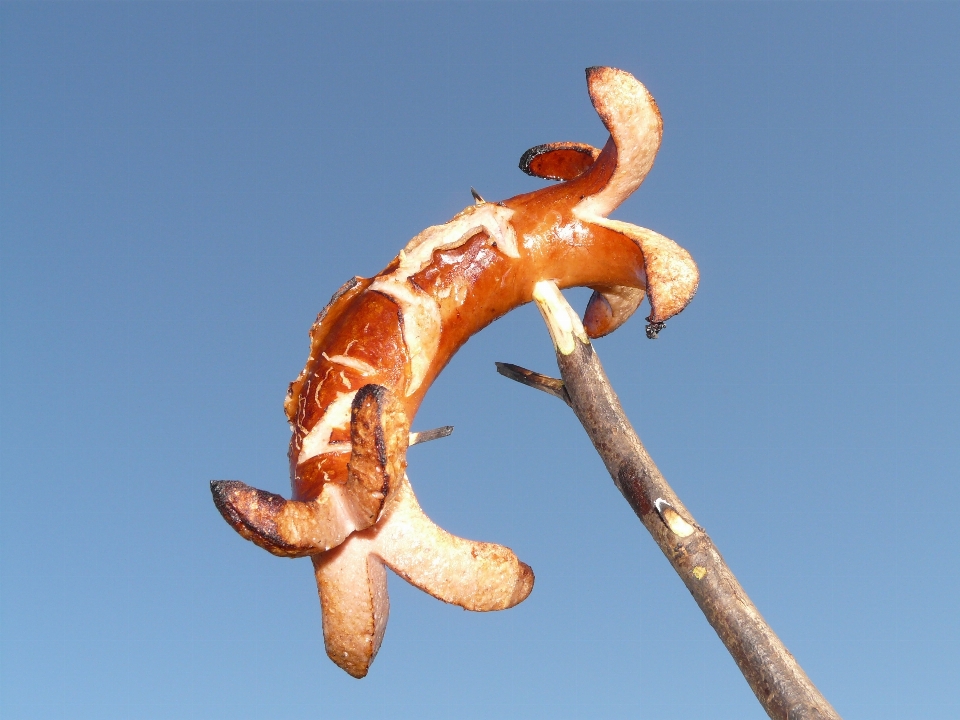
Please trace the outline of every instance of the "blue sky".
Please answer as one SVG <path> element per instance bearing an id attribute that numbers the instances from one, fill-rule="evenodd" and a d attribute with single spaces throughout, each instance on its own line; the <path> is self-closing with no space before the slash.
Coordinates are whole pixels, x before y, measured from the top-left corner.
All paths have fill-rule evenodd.
<path id="1" fill-rule="evenodd" d="M 667 478 L 716 543 L 754 602 L 844 718 L 958 717 L 960 502 L 960 290 L 960 3 L 443 3 L 2 3 L 0 7 L 0 712 L 5 718 L 536 717 L 762 718 L 764 713 L 683 586 L 615 489 L 572 414 L 557 401 L 496 376 L 494 360 L 554 373 L 553 351 L 536 310 L 523 307 L 471 340 L 432 388 L 414 426 L 456 425 L 453 437 L 410 450 L 410 478 L 427 513 L 455 534 L 507 544 L 537 572 L 535 592 L 520 606 L 501 613 L 473 614 L 442 604 L 391 577 L 391 624 L 371 674 L 357 682 L 327 661 L 310 562 L 275 559 L 230 531 L 209 500 L 208 480 L 225 477 L 288 493 L 283 395 L 307 356 L 307 331 L 318 310 L 347 277 L 377 273 L 414 234 L 469 205 L 471 185 L 493 200 L 542 186 L 515 167 L 525 148 L 567 139 L 601 145 L 607 137 L 585 94 L 584 67 L 609 64 L 630 71 L 649 87 L 664 115 L 664 142 L 652 174 L 614 217 L 655 229 L 690 249 L 702 272 L 700 293 L 653 343 L 637 319 L 595 344 L 631 419 Z"/>

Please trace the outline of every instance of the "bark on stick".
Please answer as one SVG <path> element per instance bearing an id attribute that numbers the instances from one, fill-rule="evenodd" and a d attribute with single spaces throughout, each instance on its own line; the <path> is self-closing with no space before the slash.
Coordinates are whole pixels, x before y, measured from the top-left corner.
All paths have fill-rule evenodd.
<path id="1" fill-rule="evenodd" d="M 558 342 L 558 328 L 551 328 L 562 382 L 513 365 L 497 363 L 499 373 L 564 400 L 573 409 L 601 457 L 614 482 L 665 555 L 732 656 L 769 717 L 779 720 L 824 720 L 840 718 L 757 610 L 703 528 L 699 526 L 656 467 L 626 416 L 590 343 L 573 328 L 563 340 L 573 339 L 572 351 L 569 342 Z M 549 327 L 551 317 L 544 313 Z M 560 302 L 555 295 L 549 302 Z"/>

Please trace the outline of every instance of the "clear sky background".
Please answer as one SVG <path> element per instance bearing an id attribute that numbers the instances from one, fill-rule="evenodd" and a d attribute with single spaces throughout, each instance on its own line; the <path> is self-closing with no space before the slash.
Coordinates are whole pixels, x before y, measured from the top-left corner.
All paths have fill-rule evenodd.
<path id="1" fill-rule="evenodd" d="M 756 604 L 836 709 L 846 718 L 960 718 L 960 471 L 960 41 L 960 4 L 164 3 L 3 3 L 0 7 L 0 225 L 2 288 L 2 394 L 0 398 L 0 713 L 5 718 L 461 718 L 524 717 L 763 718 L 763 711 L 682 584 L 615 489 L 575 418 L 560 402 L 495 375 L 494 360 L 555 373 L 551 344 L 536 310 L 525 306 L 480 334 L 459 353 L 429 394 L 414 427 L 457 426 L 453 437 L 410 450 L 410 478 L 427 513 L 452 533 L 509 545 L 536 570 L 536 588 L 524 604 L 502 613 L 474 614 L 447 606 L 391 577 L 391 618 L 382 649 L 367 679 L 355 681 L 326 659 L 310 561 L 277 559 L 243 540 L 222 521 L 210 499 L 208 481 L 227 477 L 288 494 L 283 394 L 307 358 L 307 330 L 319 309 L 347 277 L 377 273 L 414 234 L 470 205 L 470 185 L 492 200 L 544 185 L 516 169 L 525 148 L 556 140 L 602 144 L 607 136 L 587 97 L 583 69 L 601 63 L 629 70 L 649 87 L 664 116 L 664 144 L 647 182 L 613 216 L 660 231 L 690 250 L 702 271 L 702 287 L 690 307 L 651 343 L 639 318 L 595 344 L 629 415 L 666 477 L 714 540 Z"/>

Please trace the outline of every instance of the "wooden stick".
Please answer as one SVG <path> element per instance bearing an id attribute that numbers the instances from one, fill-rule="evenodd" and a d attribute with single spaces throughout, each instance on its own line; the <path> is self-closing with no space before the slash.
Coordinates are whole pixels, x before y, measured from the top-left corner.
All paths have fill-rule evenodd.
<path id="1" fill-rule="evenodd" d="M 576 414 L 601 457 L 614 482 L 670 562 L 725 645 L 768 715 L 777 720 L 827 720 L 841 717 L 824 698 L 755 607 L 702 527 L 698 525 L 659 471 L 625 415 L 603 369 L 576 316 L 560 294 L 545 291 L 537 299 L 554 340 L 562 382 L 512 365 L 497 363 L 499 373 L 565 400 Z M 571 313 L 578 322 L 569 328 Z M 565 318 L 558 326 L 554 321 L 557 317 Z"/>

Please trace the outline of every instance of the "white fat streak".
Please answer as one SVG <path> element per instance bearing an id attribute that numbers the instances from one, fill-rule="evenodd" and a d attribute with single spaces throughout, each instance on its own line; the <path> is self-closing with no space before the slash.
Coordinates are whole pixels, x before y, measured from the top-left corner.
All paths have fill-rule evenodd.
<path id="1" fill-rule="evenodd" d="M 433 253 L 439 250 L 453 249 L 462 245 L 473 236 L 481 232 L 485 232 L 504 254 L 515 258 L 519 257 L 516 233 L 510 222 L 513 211 L 495 204 L 486 203 L 482 205 L 468 207 L 446 224 L 429 227 L 414 237 L 400 253 L 400 266 L 390 275 L 406 279 L 424 269 L 431 263 Z"/>
<path id="2" fill-rule="evenodd" d="M 495 204 L 486 203 L 466 208 L 446 224 L 427 228 L 411 240 L 399 255 L 399 265 L 393 272 L 377 279 L 369 288 L 391 297 L 400 307 L 403 320 L 403 337 L 409 356 L 411 375 L 406 390 L 406 396 L 412 395 L 422 384 L 438 350 L 441 330 L 441 316 L 439 302 L 409 282 L 410 278 L 431 264 L 434 251 L 454 249 L 461 246 L 478 233 L 484 232 L 503 254 L 515 258 L 519 257 L 516 233 L 510 222 L 513 211 Z"/>
<path id="3" fill-rule="evenodd" d="M 349 424 L 351 417 L 351 407 L 356 391 L 339 394 L 327 408 L 324 414 L 309 432 L 304 436 L 298 458 L 298 464 L 317 456 L 328 453 L 341 453 L 350 452 L 352 446 L 347 442 L 330 443 L 332 430 L 346 428 Z"/>
<path id="4" fill-rule="evenodd" d="M 432 297 L 405 281 L 388 276 L 375 283 L 370 287 L 390 297 L 400 306 L 403 326 L 402 331 L 410 362 L 411 376 L 406 389 L 406 395 L 410 395 L 416 391 L 422 383 L 439 347 L 441 324 L 441 315 L 439 305 Z"/>
<path id="5" fill-rule="evenodd" d="M 364 376 L 368 376 L 376 374 L 376 369 L 371 365 L 365 361 L 346 355 L 327 356 L 324 352 L 323 357 L 329 362 L 345 366 L 354 370 Z M 355 341 L 351 341 L 352 345 Z"/>
<path id="6" fill-rule="evenodd" d="M 579 338 L 585 345 L 590 343 L 578 315 L 567 302 L 554 281 L 550 280 L 545 280 L 536 283 L 534 287 L 533 296 L 543 317 L 556 348 L 562 355 L 568 355 L 575 350 L 575 337 Z"/>
<path id="7" fill-rule="evenodd" d="M 514 211 L 490 203 L 475 207 L 475 212 L 485 218 L 489 215 L 490 223 L 484 222 L 484 228 L 493 241 L 497 243 L 497 247 L 505 255 L 515 259 L 519 258 L 518 242 L 516 232 L 510 221 Z"/>

